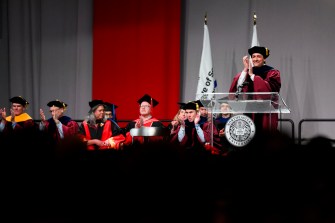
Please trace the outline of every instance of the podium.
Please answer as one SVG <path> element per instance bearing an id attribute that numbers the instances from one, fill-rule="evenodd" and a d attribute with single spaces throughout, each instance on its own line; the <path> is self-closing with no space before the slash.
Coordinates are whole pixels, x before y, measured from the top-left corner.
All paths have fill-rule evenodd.
<path id="1" fill-rule="evenodd" d="M 281 119 L 282 114 L 287 114 L 291 112 L 289 108 L 281 96 L 278 92 L 255 92 L 251 93 L 241 92 L 235 93 L 215 93 L 197 94 L 197 97 L 208 111 L 209 114 L 214 116 L 214 117 L 221 113 L 221 104 L 225 103 L 229 104 L 230 108 L 224 112 L 234 115 L 232 116 L 239 115 L 257 113 L 265 113 L 270 114 L 270 126 L 271 124 L 271 114 L 278 114 L 280 119 Z M 212 136 L 211 145 L 213 145 L 213 124 L 212 127 Z"/>

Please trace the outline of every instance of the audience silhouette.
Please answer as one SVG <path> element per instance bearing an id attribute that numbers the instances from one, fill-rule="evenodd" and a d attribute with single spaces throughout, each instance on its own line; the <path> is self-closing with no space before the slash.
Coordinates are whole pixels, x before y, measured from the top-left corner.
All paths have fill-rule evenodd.
<path id="1" fill-rule="evenodd" d="M 48 143 L 48 137 L 42 134 L 32 133 L 37 135 L 26 135 L 21 137 L 25 140 L 16 141 L 11 138 L 0 136 L 3 168 L 2 192 L 3 210 L 5 222 L 31 222 L 42 223 L 75 222 L 147 222 L 183 222 L 238 223 L 243 222 L 286 223 L 335 222 L 334 164 L 334 148 L 331 140 L 321 136 L 314 137 L 305 145 L 297 145 L 287 135 L 280 133 L 263 134 L 256 137 L 244 148 L 234 150 L 227 156 L 219 156 L 181 147 L 164 142 L 156 142 L 151 144 L 117 150 L 88 151 L 82 141 L 74 136 L 63 141 L 57 145 Z"/>

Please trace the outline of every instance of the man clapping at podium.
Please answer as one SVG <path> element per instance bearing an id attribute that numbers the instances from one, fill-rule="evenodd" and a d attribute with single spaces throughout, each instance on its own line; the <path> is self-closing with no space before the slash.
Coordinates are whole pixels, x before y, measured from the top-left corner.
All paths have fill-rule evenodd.
<path id="1" fill-rule="evenodd" d="M 249 60 L 249 56 L 243 56 L 243 62 L 244 68 L 242 72 L 238 73 L 234 78 L 231 84 L 229 92 L 234 93 L 238 91 L 247 93 L 248 92 L 279 92 L 281 87 L 280 71 L 270 66 L 266 65 L 266 59 L 269 55 L 269 49 L 265 47 L 259 46 L 255 46 L 247 50 L 251 57 L 251 61 Z M 271 114 L 251 114 L 251 117 L 255 123 L 257 130 L 261 131 L 264 130 L 276 130 L 278 125 L 278 114 L 275 113 Z"/>
<path id="2" fill-rule="evenodd" d="M 130 135 L 130 131 L 132 128 L 151 127 L 157 127 L 164 128 L 164 126 L 162 122 L 152 116 L 153 111 L 154 107 L 158 105 L 159 102 L 146 93 L 145 95 L 140 98 L 137 102 L 139 105 L 139 118 L 136 119 L 128 123 L 125 129 L 126 140 L 124 144 L 127 146 L 132 144 L 132 136 Z M 141 144 L 145 143 L 145 138 L 141 136 L 137 136 L 133 138 L 135 142 Z M 158 142 L 163 140 L 163 137 L 159 136 L 152 136 L 148 142 Z"/>

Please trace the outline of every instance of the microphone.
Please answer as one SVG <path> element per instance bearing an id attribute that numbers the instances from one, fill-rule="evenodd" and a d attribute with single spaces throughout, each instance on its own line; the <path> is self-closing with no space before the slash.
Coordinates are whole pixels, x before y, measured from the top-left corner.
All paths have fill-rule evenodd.
<path id="1" fill-rule="evenodd" d="M 238 97 L 238 96 L 241 92 L 243 87 L 249 84 L 250 83 L 246 81 L 244 82 L 240 85 L 237 87 L 237 90 L 235 94 L 236 100 Z"/>
<path id="2" fill-rule="evenodd" d="M 249 84 L 250 83 L 246 81 L 244 82 L 243 82 L 241 86 L 243 87 Z"/>

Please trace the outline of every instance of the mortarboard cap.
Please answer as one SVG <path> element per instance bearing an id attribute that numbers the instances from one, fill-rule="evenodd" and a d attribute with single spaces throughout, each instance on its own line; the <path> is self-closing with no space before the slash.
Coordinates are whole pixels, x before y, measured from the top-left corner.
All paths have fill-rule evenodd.
<path id="1" fill-rule="evenodd" d="M 196 102 L 192 101 L 187 103 L 186 103 L 184 107 L 185 110 L 188 110 L 186 109 L 191 110 L 197 110 L 195 111 L 199 110 L 199 106 Z"/>
<path id="2" fill-rule="evenodd" d="M 9 101 L 12 103 L 16 103 L 20 104 L 25 107 L 27 107 L 29 105 L 28 101 L 27 101 L 21 96 L 16 96 L 12 97 Z"/>
<path id="3" fill-rule="evenodd" d="M 149 102 L 147 103 L 152 104 L 153 107 L 157 106 L 159 102 L 150 96 L 151 95 L 145 94 L 144 96 L 140 98 L 137 102 L 140 104 L 144 101 Z"/>
<path id="4" fill-rule="evenodd" d="M 104 103 L 105 107 L 105 111 L 112 111 L 117 108 L 119 107 L 114 104 L 107 102 Z"/>
<path id="5" fill-rule="evenodd" d="M 199 107 L 204 107 L 204 106 L 200 100 L 197 100 L 193 102 L 196 103 L 197 103 Z"/>
<path id="6" fill-rule="evenodd" d="M 57 99 L 52 101 L 51 101 L 47 103 L 47 106 L 51 107 L 53 106 L 61 108 L 65 108 L 64 109 L 67 107 L 67 104 Z"/>
<path id="7" fill-rule="evenodd" d="M 185 110 L 185 108 L 184 108 L 186 104 L 187 103 L 179 102 L 178 101 L 179 107 L 179 108 Z"/>
<path id="8" fill-rule="evenodd" d="M 265 47 L 259 46 L 255 46 L 249 49 L 248 48 L 248 53 L 249 53 L 251 57 L 253 55 L 251 54 L 258 53 L 260 54 L 263 55 L 264 59 L 268 57 L 269 55 L 269 49 Z"/>
<path id="9" fill-rule="evenodd" d="M 104 105 L 105 103 L 101 100 L 93 100 L 89 102 L 89 106 L 92 108 L 98 105 Z"/>

